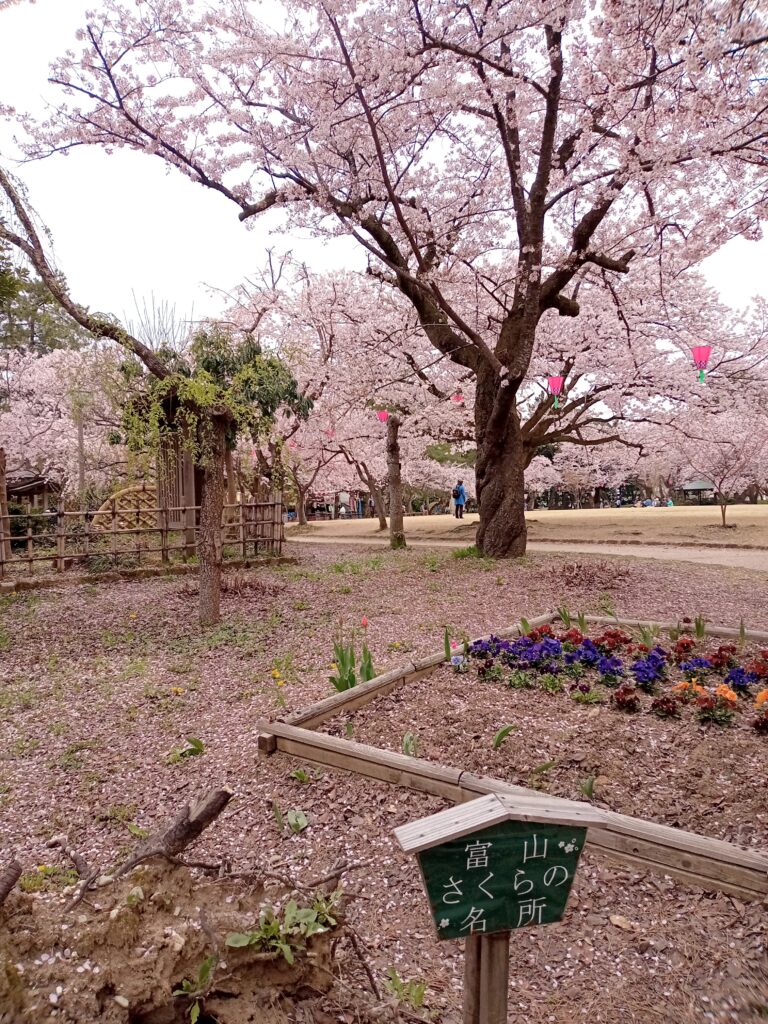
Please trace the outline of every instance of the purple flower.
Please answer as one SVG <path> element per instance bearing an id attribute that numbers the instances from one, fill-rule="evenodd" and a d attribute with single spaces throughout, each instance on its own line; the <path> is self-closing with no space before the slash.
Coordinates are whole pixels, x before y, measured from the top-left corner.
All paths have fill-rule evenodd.
<path id="1" fill-rule="evenodd" d="M 615 677 L 623 675 L 623 664 L 622 660 L 615 656 L 605 656 L 600 658 L 597 664 L 597 670 L 602 676 Z"/>
<path id="2" fill-rule="evenodd" d="M 685 675 L 694 676 L 701 673 L 711 671 L 713 666 L 709 659 L 702 657 L 695 657 L 680 664 L 680 671 Z"/>
<path id="3" fill-rule="evenodd" d="M 755 673 L 749 672 L 742 667 L 737 667 L 730 670 L 725 679 L 725 683 L 730 686 L 736 691 L 746 691 L 749 685 L 757 681 L 760 677 Z"/>

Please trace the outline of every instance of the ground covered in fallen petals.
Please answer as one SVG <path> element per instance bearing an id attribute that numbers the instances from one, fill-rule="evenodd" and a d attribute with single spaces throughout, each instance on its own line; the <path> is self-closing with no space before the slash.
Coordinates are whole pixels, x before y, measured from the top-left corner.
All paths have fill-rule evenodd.
<path id="1" fill-rule="evenodd" d="M 90 863 L 107 865 L 133 848 L 137 830 L 152 830 L 201 788 L 229 784 L 236 798 L 194 850 L 201 860 L 228 858 L 235 865 L 317 877 L 340 858 L 368 865 L 348 875 L 350 919 L 367 946 L 367 959 L 383 995 L 388 970 L 427 983 L 423 1010 L 401 1002 L 401 1011 L 454 1023 L 460 1020 L 461 944 L 434 940 L 418 873 L 396 847 L 392 828 L 441 808 L 440 801 L 338 773 L 313 771 L 282 755 L 257 761 L 255 723 L 260 717 L 287 714 L 327 695 L 333 638 L 365 633 L 378 671 L 441 647 L 444 629 L 472 638 L 565 603 L 574 611 L 674 619 L 701 613 L 714 622 L 767 628 L 768 592 L 764 575 L 716 567 L 542 555 L 504 564 L 424 550 L 395 553 L 301 545 L 299 562 L 229 576 L 221 626 L 202 631 L 196 624 L 196 582 L 186 577 L 26 591 L 3 598 L 0 637 L 0 850 L 17 855 L 30 868 L 58 863 L 45 842 L 62 831 Z M 586 856 L 565 922 L 513 937 L 511 1018 L 542 1024 L 547 1021 L 758 1022 L 765 1014 L 765 909 L 696 892 L 666 880 L 617 870 Z M 622 760 L 608 758 L 594 729 L 569 721 L 570 740 L 546 722 L 539 735 L 509 737 L 495 761 L 478 739 L 488 731 L 482 691 L 462 692 L 467 679 L 444 673 L 423 681 L 413 704 L 403 704 L 388 741 L 402 728 L 424 737 L 421 753 L 460 767 L 473 755 L 484 771 L 510 777 L 550 759 L 550 749 L 562 742 L 579 758 L 561 779 L 553 773 L 552 793 L 590 774 L 608 779 L 602 794 L 614 809 L 653 816 L 653 794 L 636 805 L 626 773 L 653 764 L 642 729 L 622 735 Z M 766 836 L 765 771 L 750 767 L 738 776 L 745 807 L 741 835 L 717 826 L 724 793 L 717 775 L 688 763 L 697 754 L 687 743 L 666 745 L 655 769 L 674 781 L 676 772 L 697 779 L 696 799 L 676 808 L 673 796 L 661 801 L 659 819 L 749 843 Z M 350 963 L 346 1009 L 326 1019 L 354 1021 L 354 986 L 369 983 Z M 372 704 L 354 737 L 383 743 Z M 302 810 L 309 824 L 296 834 L 285 824 L 289 810 Z M 199 740 L 201 752 L 190 753 L 189 737 Z M 509 719 L 528 713 L 522 704 Z M 295 1020 L 307 1019 L 297 1003 Z"/>

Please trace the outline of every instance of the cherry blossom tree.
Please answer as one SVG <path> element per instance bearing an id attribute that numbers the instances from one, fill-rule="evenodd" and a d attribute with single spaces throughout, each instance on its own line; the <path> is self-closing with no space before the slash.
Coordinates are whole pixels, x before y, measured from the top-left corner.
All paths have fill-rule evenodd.
<path id="1" fill-rule="evenodd" d="M 215 323 L 203 325 L 194 336 L 187 353 L 155 351 L 116 322 L 94 313 L 71 298 L 64 277 L 58 273 L 49 257 L 29 205 L 9 174 L 0 166 L 0 189 L 11 204 L 15 220 L 13 227 L 0 218 L 0 240 L 14 247 L 28 259 L 54 298 L 73 320 L 95 337 L 116 343 L 134 358 L 134 384 L 144 385 L 140 398 L 126 404 L 124 416 L 130 444 L 143 448 L 148 441 L 158 449 L 164 438 L 180 438 L 201 471 L 200 520 L 198 551 L 200 562 L 199 613 L 201 626 L 219 622 L 223 552 L 221 529 L 224 503 L 224 471 L 226 452 L 241 431 L 256 439 L 273 421 L 277 410 L 283 402 L 301 413 L 306 407 L 286 366 L 275 355 L 265 354 L 253 339 L 239 339 Z"/>
<path id="2" fill-rule="evenodd" d="M 6 451 L 9 473 L 24 468 L 33 470 L 56 483 L 63 492 L 78 496 L 83 501 L 87 490 L 101 491 L 127 472 L 129 455 L 123 446 L 112 443 L 121 423 L 121 408 L 114 399 L 119 360 L 114 350 L 93 349 L 89 351 L 59 350 L 40 356 L 17 352 L 5 352 L 0 361 L 0 392 L 3 410 L 0 414 L 0 438 Z"/>
<path id="3" fill-rule="evenodd" d="M 80 35 L 81 51 L 58 60 L 51 77 L 66 94 L 52 120 L 35 134 L 37 155 L 86 144 L 146 151 L 230 200 L 244 222 L 268 213 L 323 235 L 348 234 L 364 249 L 373 272 L 408 300 L 433 346 L 474 377 L 480 550 L 498 556 L 521 554 L 525 549 L 524 470 L 529 456 L 518 406 L 546 318 L 578 316 L 584 277 L 607 292 L 621 276 L 664 275 L 667 256 L 692 265 L 738 232 L 754 237 L 765 204 L 764 149 L 767 128 L 766 11 L 735 0 L 702 0 L 660 7 L 657 0 L 568 2 L 492 0 L 480 9 L 443 0 L 337 0 L 319 5 L 287 0 L 265 25 L 253 5 L 213 0 L 156 0 L 129 8 L 116 0 L 104 0 Z"/>
<path id="4" fill-rule="evenodd" d="M 680 475 L 697 476 L 711 483 L 721 511 L 722 526 L 726 527 L 727 503 L 750 489 L 759 491 L 768 479 L 768 417 L 763 407 L 743 403 L 727 410 L 727 414 L 715 415 L 690 414 L 677 421 L 667 440 L 665 451 L 670 463 L 679 467 Z"/>

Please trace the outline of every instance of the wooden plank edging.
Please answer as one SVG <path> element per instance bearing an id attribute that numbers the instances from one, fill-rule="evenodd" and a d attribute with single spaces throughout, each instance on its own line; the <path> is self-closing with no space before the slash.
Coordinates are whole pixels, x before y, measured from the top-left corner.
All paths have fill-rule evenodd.
<path id="1" fill-rule="evenodd" d="M 446 661 L 444 649 L 424 657 L 409 660 L 405 664 L 381 674 L 348 690 L 336 693 L 282 719 L 287 725 L 313 729 L 338 714 L 355 710 L 367 704 L 378 697 L 387 694 L 399 686 L 425 677 Z M 521 623 L 518 621 L 493 634 L 503 638 L 521 634 Z M 551 622 L 558 614 L 553 611 L 548 611 L 529 621 L 531 628 Z M 490 634 L 477 639 L 487 640 Z"/>
<path id="2" fill-rule="evenodd" d="M 724 841 L 611 812 L 605 812 L 606 825 L 589 829 L 588 844 L 593 851 L 637 870 L 657 872 L 709 890 L 725 892 L 744 900 L 765 899 L 768 895 L 768 854 L 747 850 Z M 259 721 L 259 749 L 265 753 L 282 751 L 323 766 L 337 768 L 407 788 L 460 802 L 491 793 L 533 796 L 535 791 L 431 762 L 285 724 Z"/>

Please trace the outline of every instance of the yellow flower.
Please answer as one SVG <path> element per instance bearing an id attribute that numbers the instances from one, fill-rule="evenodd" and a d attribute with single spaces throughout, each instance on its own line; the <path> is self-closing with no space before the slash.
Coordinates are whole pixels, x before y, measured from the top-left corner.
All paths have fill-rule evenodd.
<path id="1" fill-rule="evenodd" d="M 286 685 L 285 680 L 281 679 L 277 679 L 274 684 L 278 687 L 282 687 Z"/>
<path id="2" fill-rule="evenodd" d="M 271 673 L 272 677 L 276 679 L 280 677 L 281 673 L 277 668 L 273 669 Z"/>
<path id="3" fill-rule="evenodd" d="M 331 667 L 330 665 L 332 671 L 338 671 L 338 667 L 336 663 L 331 663 Z"/>
<path id="4" fill-rule="evenodd" d="M 181 695 L 184 693 L 184 689 L 181 687 L 175 686 L 171 688 L 171 692 L 176 695 Z"/>
<path id="5" fill-rule="evenodd" d="M 131 612 L 129 616 L 131 620 L 132 618 L 134 621 L 138 617 L 136 612 Z"/>
<path id="6" fill-rule="evenodd" d="M 760 708 L 767 704 L 768 704 L 768 687 L 758 692 L 756 696 L 755 703 L 755 708 Z"/>
<path id="7" fill-rule="evenodd" d="M 47 870 L 47 865 L 43 864 L 42 865 L 38 865 L 37 869 L 39 872 L 43 872 Z"/>

